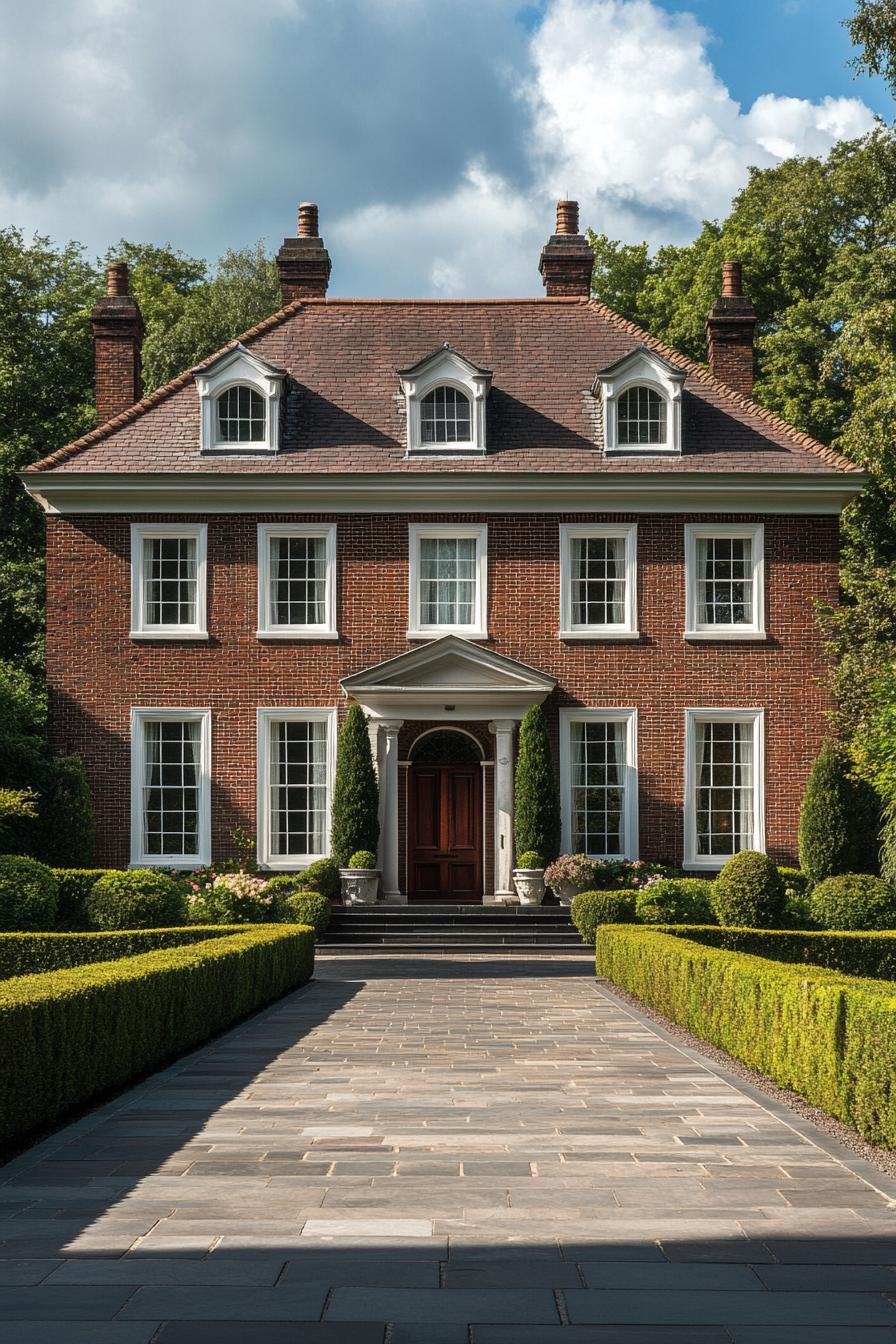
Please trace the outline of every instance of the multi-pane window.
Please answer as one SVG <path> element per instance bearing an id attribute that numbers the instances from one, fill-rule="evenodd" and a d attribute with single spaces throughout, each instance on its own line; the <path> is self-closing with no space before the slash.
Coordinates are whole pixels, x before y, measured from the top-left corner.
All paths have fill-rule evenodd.
<path id="1" fill-rule="evenodd" d="M 665 400 L 655 389 L 637 384 L 620 394 L 616 406 L 617 426 L 617 440 L 620 446 L 665 445 L 667 437 Z"/>
<path id="2" fill-rule="evenodd" d="M 412 633 L 455 630 L 485 636 L 485 550 L 486 528 L 478 526 L 463 526 L 448 530 L 422 525 L 413 525 L 410 530 L 410 613 Z"/>
<path id="3" fill-rule="evenodd" d="M 761 849 L 763 841 L 761 746 L 762 715 L 760 711 L 688 711 L 688 796 L 686 803 L 687 844 L 686 856 L 691 865 L 717 867 L 729 856 L 743 849 Z"/>
<path id="4" fill-rule="evenodd" d="M 453 386 L 439 386 L 423 397 L 420 403 L 420 428 L 422 445 L 429 446 L 441 444 L 469 443 L 471 439 L 471 410 L 469 398 Z"/>
<path id="5" fill-rule="evenodd" d="M 206 634 L 205 586 L 206 525 L 202 524 L 167 524 L 151 525 L 133 524 L 131 530 L 132 585 L 131 637 L 197 637 Z"/>
<path id="6" fill-rule="evenodd" d="M 276 868 L 294 867 L 325 855 L 329 841 L 333 735 L 335 726 L 335 710 L 281 709 L 258 710 L 258 836 L 259 860 L 266 866 Z"/>
<path id="7" fill-rule="evenodd" d="M 563 844 L 565 849 L 595 857 L 635 857 L 637 842 L 637 791 L 634 763 L 635 719 L 634 710 L 561 710 L 561 776 L 563 783 Z"/>
<path id="8" fill-rule="evenodd" d="M 636 524 L 614 526 L 560 525 L 560 561 L 561 595 L 560 632 L 562 637 L 632 637 L 636 636 Z"/>
<path id="9" fill-rule="evenodd" d="M 207 711 L 189 711 L 133 710 L 132 718 L 132 861 L 139 863 L 165 863 L 193 865 L 209 861 L 208 750 L 209 716 Z"/>
<path id="10" fill-rule="evenodd" d="M 317 526 L 261 524 L 258 533 L 259 561 L 259 635 L 271 637 L 335 637 L 335 524 Z"/>
<path id="11" fill-rule="evenodd" d="M 217 422 L 217 440 L 222 443 L 239 443 L 264 442 L 266 435 L 266 412 L 265 399 L 253 388 L 243 385 L 236 385 L 223 392 L 216 400 Z"/>
<path id="12" fill-rule="evenodd" d="M 763 549 L 763 529 L 761 525 L 736 526 L 691 524 L 686 527 L 686 633 L 691 638 L 764 638 Z"/>

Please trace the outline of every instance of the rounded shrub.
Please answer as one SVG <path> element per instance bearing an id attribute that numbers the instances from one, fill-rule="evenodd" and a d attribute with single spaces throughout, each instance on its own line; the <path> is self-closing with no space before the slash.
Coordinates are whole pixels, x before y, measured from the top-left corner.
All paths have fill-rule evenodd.
<path id="1" fill-rule="evenodd" d="M 518 855 L 516 865 L 519 870 L 540 870 L 544 868 L 545 864 L 544 860 L 540 854 L 534 850 L 528 850 Z"/>
<path id="2" fill-rule="evenodd" d="M 281 922 L 304 924 L 310 925 L 314 929 L 316 938 L 320 937 L 329 925 L 332 908 L 329 901 L 317 891 L 298 891 L 286 895 L 278 905 L 278 917 Z"/>
<path id="3" fill-rule="evenodd" d="M 36 860 L 25 856 L 11 855 L 0 855 L 0 930 L 8 932 L 51 931 L 55 926 L 58 904 L 58 883 L 50 868 Z"/>
<path id="4" fill-rule="evenodd" d="M 573 899 L 571 909 L 571 918 L 582 937 L 582 942 L 593 946 L 597 928 L 604 924 L 635 923 L 635 894 L 628 891 L 586 891 L 577 894 Z"/>
<path id="5" fill-rule="evenodd" d="M 647 924 L 715 924 L 717 920 L 711 904 L 713 885 L 712 881 L 696 878 L 667 878 L 654 881 L 636 894 L 635 909 L 638 919 Z"/>
<path id="6" fill-rule="evenodd" d="M 758 928 L 779 926 L 785 910 L 785 886 L 777 867 L 768 855 L 745 849 L 735 854 L 725 863 L 713 885 L 712 906 L 719 923 L 724 926 Z"/>
<path id="7" fill-rule="evenodd" d="M 74 931 L 87 929 L 87 918 L 85 906 L 86 899 L 95 884 L 109 870 L 103 869 L 81 869 L 57 868 L 53 870 L 58 883 L 58 907 L 56 924 L 57 930 Z"/>
<path id="8" fill-rule="evenodd" d="M 361 849 L 352 854 L 346 866 L 350 869 L 376 869 L 377 863 L 376 855 L 372 851 Z"/>
<path id="9" fill-rule="evenodd" d="M 872 875 L 851 873 L 829 877 L 815 886 L 810 897 L 810 912 L 813 920 L 824 929 L 855 931 L 877 931 L 896 928 L 896 892 L 888 883 Z"/>
<path id="10" fill-rule="evenodd" d="M 110 871 L 96 881 L 86 898 L 85 908 L 91 927 L 100 930 L 112 930 L 176 926 L 183 923 L 185 918 L 185 897 L 181 886 L 171 877 L 151 869 L 135 869 L 126 872 Z"/>
<path id="11" fill-rule="evenodd" d="M 341 891 L 341 882 L 337 863 L 331 858 L 324 858 L 313 862 L 302 872 L 296 875 L 298 883 L 295 889 L 312 890 L 317 891 L 329 900 L 335 900 L 339 898 Z"/>

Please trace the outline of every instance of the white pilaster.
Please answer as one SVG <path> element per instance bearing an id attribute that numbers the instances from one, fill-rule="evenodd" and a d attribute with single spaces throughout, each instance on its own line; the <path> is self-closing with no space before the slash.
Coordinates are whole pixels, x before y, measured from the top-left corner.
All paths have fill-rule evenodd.
<path id="1" fill-rule="evenodd" d="M 380 791 L 381 842 L 383 898 L 386 903 L 402 903 L 407 899 L 400 889 L 399 872 L 398 817 L 398 734 L 404 720 L 396 719 L 379 721 L 380 737 L 378 756 L 380 771 L 379 785 Z"/>
<path id="2" fill-rule="evenodd" d="M 495 877 L 494 900 L 499 903 L 512 901 L 514 897 L 512 882 L 513 848 L 513 811 L 514 789 L 513 756 L 513 737 L 515 722 L 508 718 L 488 723 L 489 730 L 495 737 L 495 779 L 494 783 Z"/>

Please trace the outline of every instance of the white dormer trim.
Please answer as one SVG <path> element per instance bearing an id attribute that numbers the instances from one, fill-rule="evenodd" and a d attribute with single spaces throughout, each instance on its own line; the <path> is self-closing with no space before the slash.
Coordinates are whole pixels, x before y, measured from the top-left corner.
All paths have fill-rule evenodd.
<path id="1" fill-rule="evenodd" d="M 681 393 L 687 373 L 677 369 L 645 346 L 639 346 L 629 354 L 597 374 L 592 392 L 602 400 L 605 446 L 606 453 L 630 456 L 672 456 L 681 454 Z M 664 443 L 639 445 L 620 444 L 618 440 L 617 415 L 618 400 L 622 393 L 636 385 L 648 387 L 657 392 L 666 402 L 666 439 Z"/>
<path id="2" fill-rule="evenodd" d="M 214 361 L 201 367 L 194 373 L 200 400 L 200 448 L 202 452 L 250 454 L 276 453 L 279 447 L 280 407 L 286 372 L 269 364 L 238 343 Z M 217 398 L 230 388 L 239 385 L 250 387 L 264 397 L 266 408 L 265 436 L 263 440 L 243 443 L 218 440 L 216 406 Z"/>
<path id="3" fill-rule="evenodd" d="M 491 383 L 491 372 L 474 365 L 447 344 L 410 368 L 398 371 L 406 406 L 407 453 L 434 456 L 483 455 L 486 451 L 486 401 Z M 421 430 L 420 403 L 427 394 L 438 386 L 450 386 L 462 392 L 471 402 L 471 436 L 469 441 L 444 444 L 423 444 Z"/>

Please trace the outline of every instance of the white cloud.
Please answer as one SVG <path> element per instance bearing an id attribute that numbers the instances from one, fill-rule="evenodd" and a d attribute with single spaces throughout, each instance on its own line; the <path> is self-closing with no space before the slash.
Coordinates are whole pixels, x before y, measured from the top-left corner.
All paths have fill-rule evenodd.
<path id="1" fill-rule="evenodd" d="M 580 198 L 583 223 L 627 240 L 686 241 L 706 217 L 723 216 L 752 163 L 764 167 L 792 154 L 823 154 L 838 139 L 870 129 L 873 114 L 857 99 L 827 97 L 816 103 L 764 93 L 742 110 L 712 68 L 707 31 L 688 13 L 672 14 L 650 0 L 549 0 L 531 32 L 519 24 L 517 0 L 342 0 L 336 5 L 312 5 L 306 0 L 153 0 L 46 0 L 41 6 L 10 9 L 0 45 L 0 217 L 62 238 L 81 237 L 98 250 L 120 236 L 173 243 L 204 255 L 263 236 L 275 245 L 288 230 L 296 198 L 317 198 L 334 265 L 334 293 L 463 295 L 538 292 L 537 254 L 551 227 L 554 200 L 569 193 Z"/>

